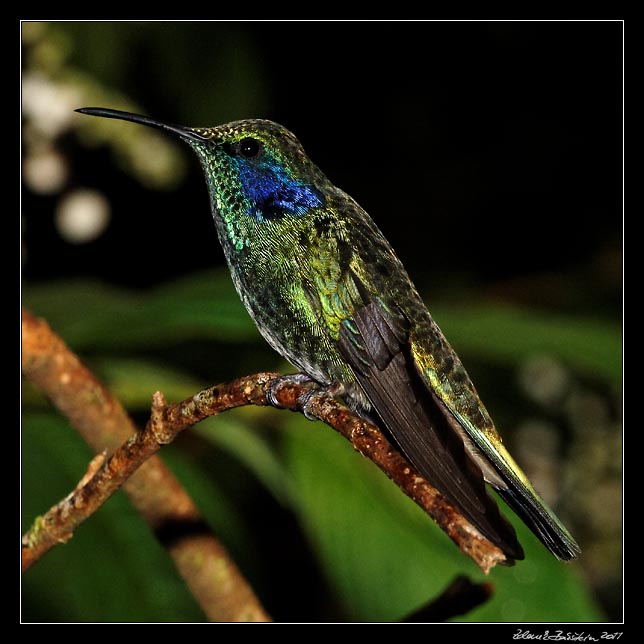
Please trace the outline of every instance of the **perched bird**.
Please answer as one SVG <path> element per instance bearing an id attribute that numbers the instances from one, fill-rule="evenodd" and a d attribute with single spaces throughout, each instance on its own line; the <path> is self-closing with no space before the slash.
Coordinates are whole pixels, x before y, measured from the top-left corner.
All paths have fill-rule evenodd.
<path id="1" fill-rule="evenodd" d="M 525 556 L 512 526 L 503 516 L 484 485 L 488 482 L 557 558 L 568 561 L 581 553 L 578 544 L 536 491 L 505 448 L 462 363 L 431 316 L 398 257 L 369 215 L 347 194 L 333 185 L 308 157 L 292 132 L 268 120 L 244 120 L 207 128 L 182 127 L 125 112 L 101 108 L 81 108 L 84 114 L 125 120 L 162 129 L 181 138 L 197 154 L 206 177 L 215 225 L 236 289 L 262 335 L 275 350 L 317 383 L 328 387 L 357 411 L 383 426 L 417 470 L 486 537 L 503 551 L 509 564 Z"/>

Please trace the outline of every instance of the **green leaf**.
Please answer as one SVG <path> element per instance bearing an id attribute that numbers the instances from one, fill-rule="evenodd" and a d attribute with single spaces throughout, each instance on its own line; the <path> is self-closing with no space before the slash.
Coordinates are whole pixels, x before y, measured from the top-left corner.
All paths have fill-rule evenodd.
<path id="1" fill-rule="evenodd" d="M 246 562 L 254 557 L 253 536 L 245 522 L 245 518 L 235 502 L 235 498 L 221 485 L 221 479 L 229 476 L 228 471 L 222 472 L 220 455 L 214 450 L 200 448 L 196 455 L 191 448 L 182 448 L 183 440 L 179 441 L 167 446 L 162 452 L 163 459 L 171 468 L 195 503 L 218 539 L 230 550 L 234 560 L 240 564 L 242 559 Z M 224 417 L 217 418 L 222 428 L 226 426 L 228 420 Z M 185 435 L 188 443 L 195 444 L 191 435 Z M 194 429 L 188 431 L 194 433 Z"/>
<path id="2" fill-rule="evenodd" d="M 433 599 L 459 574 L 466 574 L 475 580 L 487 580 L 470 559 L 461 553 L 433 522 L 370 462 L 354 451 L 347 441 L 322 424 L 313 425 L 296 418 L 289 421 L 284 437 L 285 462 L 293 479 L 292 488 L 299 517 L 320 559 L 330 582 L 337 591 L 349 619 L 371 621 L 398 620 Z M 464 621 L 513 621 L 518 618 L 525 621 L 596 621 L 602 618 L 575 569 L 579 564 L 567 565 L 557 561 L 522 526 L 518 532 L 527 552 L 527 562 L 518 562 L 515 568 L 495 568 L 489 578 L 495 586 L 494 596 L 482 607 L 463 617 Z"/>
<path id="3" fill-rule="evenodd" d="M 431 308 L 434 316 L 457 353 L 468 353 L 502 363 L 513 364 L 532 356 L 546 354 L 560 358 L 572 368 L 614 385 L 621 384 L 622 368 L 622 353 L 621 330 L 618 325 L 596 319 L 522 310 L 506 306 L 481 304 L 462 306 L 438 306 Z"/>
<path id="4" fill-rule="evenodd" d="M 240 422 L 240 418 L 252 419 L 257 417 L 257 409 L 251 408 L 242 408 L 235 415 L 227 414 L 225 419 L 220 416 L 206 420 L 195 427 L 194 431 L 214 445 L 223 449 L 233 456 L 255 474 L 262 483 L 280 503 L 286 504 L 290 496 L 289 491 L 290 480 L 282 464 L 269 444 L 258 432 L 251 423 Z"/>
<path id="5" fill-rule="evenodd" d="M 259 335 L 233 288 L 228 271 L 222 270 L 193 275 L 149 291 L 139 292 L 122 289 L 89 279 L 64 280 L 47 284 L 23 285 L 23 304 L 36 315 L 44 317 L 59 335 L 77 351 L 140 347 L 158 347 L 193 338 L 212 338 L 220 340 L 250 341 L 259 339 Z"/>
<path id="6" fill-rule="evenodd" d="M 162 391 L 167 401 L 179 401 L 193 395 L 205 386 L 202 382 L 180 370 L 149 360 L 112 357 L 108 359 L 93 360 L 91 366 L 94 371 L 106 385 L 117 399 L 129 410 L 145 410 L 150 408 L 152 394 L 157 391 Z"/>

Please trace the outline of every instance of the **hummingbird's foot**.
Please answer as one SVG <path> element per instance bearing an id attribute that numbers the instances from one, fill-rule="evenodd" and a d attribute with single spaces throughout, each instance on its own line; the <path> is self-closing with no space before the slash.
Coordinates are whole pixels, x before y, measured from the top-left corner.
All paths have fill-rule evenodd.
<path id="1" fill-rule="evenodd" d="M 311 412 L 312 403 L 315 398 L 326 391 L 326 387 L 318 387 L 299 396 L 297 400 L 297 407 L 308 420 L 312 421 L 319 420 L 318 417 Z"/>
<path id="2" fill-rule="evenodd" d="M 312 410 L 316 397 L 329 395 L 333 397 L 341 396 L 345 393 L 346 389 L 341 383 L 333 383 L 325 386 L 317 384 L 317 387 L 300 395 L 297 400 L 297 407 L 308 420 L 319 420 L 319 418 Z"/>
<path id="3" fill-rule="evenodd" d="M 290 385 L 304 386 L 308 389 L 310 388 L 315 392 L 319 386 L 311 377 L 303 373 L 285 375 L 275 379 L 266 389 L 266 398 L 270 405 L 279 409 L 284 407 L 279 401 L 277 394 L 282 387 Z M 298 407 L 300 407 L 299 398 L 298 400 Z"/>
<path id="4" fill-rule="evenodd" d="M 299 387 L 303 387 L 306 391 L 299 395 L 297 399 L 297 410 L 301 412 L 308 420 L 318 420 L 318 418 L 312 411 L 313 403 L 317 395 L 322 395 L 341 396 L 345 391 L 345 387 L 339 383 L 335 383 L 328 385 L 323 385 L 317 382 L 305 373 L 297 373 L 282 376 L 274 380 L 272 384 L 267 387 L 266 392 L 266 398 L 270 405 L 280 409 L 284 407 L 279 401 L 278 391 L 283 387 L 295 385 Z"/>

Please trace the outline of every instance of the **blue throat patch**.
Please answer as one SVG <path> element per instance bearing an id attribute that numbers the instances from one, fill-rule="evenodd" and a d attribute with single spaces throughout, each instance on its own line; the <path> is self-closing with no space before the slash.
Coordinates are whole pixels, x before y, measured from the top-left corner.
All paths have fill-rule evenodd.
<path id="1" fill-rule="evenodd" d="M 291 178 L 283 167 L 271 159 L 255 163 L 244 160 L 238 160 L 239 177 L 243 192 L 249 203 L 249 213 L 259 222 L 275 219 L 288 215 L 300 216 L 305 214 L 311 209 L 325 204 L 325 196 L 313 186 L 304 184 Z"/>

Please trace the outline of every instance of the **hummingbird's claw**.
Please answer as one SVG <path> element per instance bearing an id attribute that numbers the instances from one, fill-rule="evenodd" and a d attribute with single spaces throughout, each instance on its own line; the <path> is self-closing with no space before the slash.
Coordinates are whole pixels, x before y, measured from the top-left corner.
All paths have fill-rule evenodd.
<path id="1" fill-rule="evenodd" d="M 282 387 L 291 385 L 311 387 L 316 391 L 319 386 L 312 378 L 302 373 L 283 375 L 276 379 L 267 386 L 266 391 L 266 399 L 270 405 L 279 409 L 285 407 L 280 403 L 278 393 Z M 298 400 L 298 407 L 300 407 L 299 398 Z"/>

